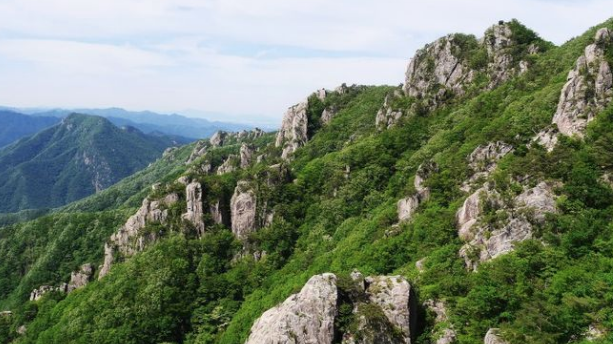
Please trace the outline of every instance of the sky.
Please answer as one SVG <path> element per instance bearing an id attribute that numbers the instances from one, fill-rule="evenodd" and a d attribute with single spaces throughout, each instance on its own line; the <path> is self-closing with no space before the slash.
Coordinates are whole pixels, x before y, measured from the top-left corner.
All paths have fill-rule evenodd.
<path id="1" fill-rule="evenodd" d="M 278 125 L 287 107 L 299 102 L 318 88 L 331 89 L 341 84 L 396 85 L 403 82 L 406 64 L 417 49 L 447 33 L 460 32 L 481 36 L 487 28 L 498 21 L 516 18 L 546 39 L 559 45 L 612 16 L 613 0 L 443 0 L 421 1 L 397 0 L 15 0 L 0 0 L 0 105 L 22 107 L 100 108 L 112 107 L 201 116 L 211 119 L 267 125 Z"/>

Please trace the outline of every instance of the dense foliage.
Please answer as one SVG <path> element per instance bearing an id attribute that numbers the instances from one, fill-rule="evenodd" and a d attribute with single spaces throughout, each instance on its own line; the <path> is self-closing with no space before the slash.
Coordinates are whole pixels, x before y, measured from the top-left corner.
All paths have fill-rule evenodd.
<path id="1" fill-rule="evenodd" d="M 596 326 L 606 334 L 594 344 L 613 341 L 613 189 L 602 176 L 613 171 L 613 105 L 601 112 L 589 126 L 584 140 L 563 137 L 552 152 L 530 142 L 535 132 L 549 125 L 569 69 L 594 35 L 595 30 L 535 57 L 530 71 L 488 92 L 469 93 L 432 112 L 404 117 L 398 125 L 383 131 L 375 127 L 375 116 L 386 95 L 394 91 L 394 87 L 356 87 L 344 94 L 333 94 L 324 101 L 310 97 L 311 141 L 297 152 L 291 163 L 281 161 L 269 135 L 254 143 L 266 155 L 261 163 L 223 175 L 203 174 L 192 168 L 185 172 L 202 183 L 206 202 L 215 199 L 229 200 L 238 180 L 246 180 L 254 187 L 259 203 L 275 210 L 273 223 L 251 235 L 244 249 L 227 228 L 206 219 L 208 233 L 201 239 L 168 230 L 155 245 L 112 269 L 109 275 L 69 295 L 50 295 L 37 302 L 27 302 L 27 289 L 43 283 L 59 283 L 83 261 L 100 262 L 104 240 L 129 215 L 126 205 L 97 209 L 93 197 L 74 207 L 97 213 L 60 213 L 0 229 L 0 254 L 11 253 L 0 260 L 0 304 L 15 311 L 10 320 L 0 318 L 0 341 L 23 343 L 243 343 L 252 325 L 261 314 L 300 289 L 311 275 L 329 271 L 344 275 L 356 268 L 366 275 L 395 273 L 408 277 L 421 300 L 444 299 L 459 343 L 482 343 L 486 330 L 498 326 L 510 343 L 582 343 L 589 326 Z M 515 181 L 522 176 L 530 185 L 542 180 L 556 181 L 559 213 L 550 215 L 536 230 L 534 238 L 517 245 L 515 251 L 480 266 L 477 272 L 468 272 L 458 252 L 462 244 L 456 232 L 455 213 L 467 196 L 459 187 L 470 176 L 466 158 L 478 145 L 501 139 L 517 148 L 501 160 L 491 180 L 504 197 L 514 196 L 522 189 Z M 409 223 L 397 223 L 396 201 L 414 192 L 413 181 L 418 165 L 432 159 L 440 167 L 426 182 L 433 193 Z M 424 310 L 416 343 L 428 344 L 441 326 Z M 237 154 L 240 145 L 231 143 L 194 162 L 193 167 L 209 161 L 218 166 L 231 154 Z M 170 169 L 170 164 L 158 167 L 167 175 L 158 179 L 172 187 L 183 168 Z M 317 122 L 322 109 L 333 106 L 338 113 L 327 126 Z M 351 326 L 346 308 L 336 326 Z M 426 257 L 424 273 L 418 273 L 414 262 Z M 534 39 L 532 31 L 514 29 L 527 40 Z M 25 324 L 28 332 L 20 337 L 16 329 Z M 260 260 L 251 251 L 267 252 Z M 54 239 L 59 232 L 66 240 Z"/>
<path id="2" fill-rule="evenodd" d="M 73 114 L 63 119 L 62 123 L 42 131 L 33 136 L 0 150 L 0 198 L 4 201 L 0 205 L 0 212 L 14 212 L 19 210 L 57 207 L 93 194 L 142 169 L 161 155 L 165 148 L 173 145 L 172 140 L 166 137 L 146 135 L 133 128 L 118 128 L 105 119 L 100 117 Z"/>

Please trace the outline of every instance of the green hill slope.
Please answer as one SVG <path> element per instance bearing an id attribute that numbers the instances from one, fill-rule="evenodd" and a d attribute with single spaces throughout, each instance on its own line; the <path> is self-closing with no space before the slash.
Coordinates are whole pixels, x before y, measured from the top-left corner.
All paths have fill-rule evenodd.
<path id="1" fill-rule="evenodd" d="M 131 128 L 120 129 L 101 117 L 73 114 L 63 120 L 60 124 L 42 131 L 34 136 L 21 140 L 0 151 L 0 197 L 4 200 L 0 206 L 0 212 L 12 212 L 25 209 L 57 207 L 76 200 L 106 188 L 123 178 L 143 168 L 160 156 L 164 149 L 174 144 L 168 139 L 163 137 L 151 137 Z"/>
<path id="2" fill-rule="evenodd" d="M 217 135 L 210 140 L 181 148 L 130 181 L 135 196 L 122 193 L 122 202 L 109 202 L 112 188 L 48 217 L 0 228 L 0 305 L 14 313 L 0 318 L 0 338 L 14 343 L 247 343 L 256 320 L 291 296 L 313 276 L 329 271 L 337 275 L 338 296 L 330 334 L 331 342 L 365 341 L 379 335 L 394 343 L 438 343 L 445 335 L 450 343 L 483 343 L 486 336 L 509 343 L 610 343 L 613 339 L 613 185 L 613 118 L 611 66 L 613 62 L 613 24 L 611 20 L 556 48 L 517 22 L 499 23 L 486 32 L 484 41 L 465 35 L 448 35 L 419 51 L 410 66 L 404 87 L 344 86 L 334 91 L 319 91 L 289 109 L 277 136 L 255 134 Z M 407 280 L 412 289 L 410 317 L 418 326 L 408 334 L 394 324 L 381 307 L 364 300 L 349 276 L 356 268 L 366 276 L 397 275 Z M 305 342 L 309 330 L 295 331 L 283 321 L 322 325 L 312 304 L 268 327 L 271 342 Z M 83 262 L 100 266 L 88 284 L 72 292 L 52 291 L 30 302 L 28 292 L 42 285 L 62 286 Z M 154 175 L 158 182 L 147 191 L 134 185 L 145 185 Z M 389 297 L 383 301 L 388 311 L 397 300 Z M 137 211 L 139 198 L 146 198 Z"/>

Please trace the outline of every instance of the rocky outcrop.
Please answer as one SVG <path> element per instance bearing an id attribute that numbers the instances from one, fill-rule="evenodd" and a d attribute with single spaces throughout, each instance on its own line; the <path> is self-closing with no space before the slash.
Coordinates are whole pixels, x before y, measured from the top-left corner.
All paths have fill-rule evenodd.
<path id="1" fill-rule="evenodd" d="M 304 145 L 308 140 L 307 131 L 308 119 L 307 115 L 308 101 L 304 101 L 289 108 L 285 114 L 282 123 L 282 125 L 277 135 L 275 143 L 276 147 L 282 147 L 282 158 L 286 159 L 300 147 Z"/>
<path id="2" fill-rule="evenodd" d="M 432 97 L 433 105 L 436 105 L 445 98 L 447 91 L 455 95 L 459 95 L 463 94 L 465 85 L 473 80 L 474 72 L 470 68 L 467 61 L 457 54 L 463 50 L 461 43 L 463 36 L 452 34 L 441 38 L 423 48 L 417 51 L 416 55 L 411 59 L 407 69 L 404 90 L 407 96 L 418 98 Z"/>
<path id="3" fill-rule="evenodd" d="M 218 131 L 214 133 L 214 134 L 209 140 L 210 143 L 212 147 L 218 147 L 223 146 L 223 145 L 225 141 L 228 136 L 228 133 L 224 131 Z"/>
<path id="4" fill-rule="evenodd" d="M 350 300 L 341 299 L 341 294 L 347 297 L 337 284 L 338 278 L 333 274 L 328 273 L 312 277 L 298 294 L 292 295 L 283 303 L 265 312 L 255 323 L 251 329 L 250 336 L 246 343 L 251 344 L 313 343 L 330 344 L 342 335 L 342 342 L 346 344 L 389 343 L 411 343 L 411 337 L 415 315 L 413 307 L 414 301 L 411 297 L 411 286 L 402 276 L 381 276 L 364 278 L 359 272 L 353 272 L 350 277 L 355 285 L 351 287 Z M 341 302 L 352 302 L 357 332 L 353 333 L 349 332 L 341 333 L 339 328 L 335 328 Z"/>
<path id="5" fill-rule="evenodd" d="M 513 147 L 501 141 L 491 142 L 487 144 L 478 146 L 468 157 L 469 168 L 473 173 L 469 179 L 462 184 L 461 191 L 469 192 L 474 184 L 481 179 L 487 178 L 497 167 L 497 162 L 509 153 L 513 151 Z"/>
<path id="6" fill-rule="evenodd" d="M 336 116 L 336 115 L 338 111 L 334 108 L 330 107 L 326 107 L 323 111 L 320 119 L 323 126 L 328 125 L 334 116 Z"/>
<path id="7" fill-rule="evenodd" d="M 105 245 L 104 250 L 105 255 L 103 265 L 100 269 L 99 278 L 103 277 L 109 272 L 110 268 L 114 261 L 115 254 L 119 253 L 126 257 L 131 256 L 137 252 L 143 250 L 148 243 L 157 240 L 157 233 L 152 232 L 144 233 L 142 231 L 148 223 L 164 223 L 168 216 L 168 210 L 163 208 L 170 206 L 178 201 L 178 194 L 172 193 L 159 200 L 150 200 L 146 198 L 137 212 L 129 218 L 126 222 L 117 232 L 113 234 Z"/>
<path id="8" fill-rule="evenodd" d="M 186 196 L 186 213 L 182 214 L 182 219 L 191 223 L 195 228 L 197 232 L 198 236 L 204 235 L 205 230 L 205 226 L 203 218 L 204 213 L 203 209 L 203 205 L 202 201 L 203 197 L 202 187 L 200 183 L 195 180 L 187 185 L 185 190 Z"/>
<path id="9" fill-rule="evenodd" d="M 244 143 L 241 145 L 240 152 L 240 166 L 241 168 L 245 168 L 247 167 L 252 163 L 253 159 L 254 151 L 253 147 Z"/>
<path id="10" fill-rule="evenodd" d="M 337 308 L 338 292 L 336 283 L 337 279 L 334 274 L 328 273 L 314 276 L 309 280 L 299 293 L 291 296 L 280 305 L 265 312 L 254 324 L 246 344 L 271 344 L 294 343 L 299 344 L 332 343 L 334 339 L 334 321 L 337 314 Z"/>
<path id="11" fill-rule="evenodd" d="M 93 277 L 94 272 L 94 268 L 91 264 L 87 263 L 82 265 L 79 270 L 71 273 L 71 277 L 67 287 L 67 292 L 69 293 L 77 289 L 79 289 L 85 286 L 90 282 Z"/>
<path id="12" fill-rule="evenodd" d="M 449 320 L 446 307 L 445 302 L 437 300 L 431 300 L 431 299 L 424 302 L 423 306 L 429 311 L 435 314 L 434 322 L 439 326 Z M 436 338 L 436 344 L 449 344 L 453 343 L 457 335 L 455 330 L 452 325 L 449 324 L 441 330 L 431 334 L 435 340 Z"/>
<path id="13" fill-rule="evenodd" d="M 191 163 L 200 157 L 204 156 L 206 153 L 209 146 L 207 142 L 208 141 L 199 140 L 201 141 L 197 141 L 186 163 L 186 164 L 190 164 Z"/>
<path id="14" fill-rule="evenodd" d="M 596 32 L 595 42 L 586 47 L 583 55 L 578 58 L 574 69 L 569 72 L 566 83 L 562 90 L 556 112 L 553 120 L 561 134 L 570 136 L 575 135 L 582 137 L 586 126 L 595 116 L 599 112 L 610 102 L 613 95 L 613 77 L 610 66 L 605 57 L 605 50 L 612 42 L 612 31 L 606 28 L 602 28 Z"/>
<path id="15" fill-rule="evenodd" d="M 231 199 L 231 203 L 230 207 L 231 211 L 231 223 L 232 231 L 237 238 L 242 241 L 246 240 L 249 234 L 256 230 L 256 197 L 248 182 L 244 181 L 240 181 L 237 185 L 234 193 Z"/>
<path id="16" fill-rule="evenodd" d="M 398 220 L 401 222 L 410 220 L 413 214 L 420 204 L 428 200 L 430 196 L 430 190 L 424 184 L 425 180 L 434 172 L 438 171 L 438 166 L 432 161 L 421 164 L 418 168 L 414 180 L 414 185 L 416 192 L 415 194 L 409 197 L 402 199 L 397 202 Z"/>
<path id="17" fill-rule="evenodd" d="M 51 286 L 47 285 L 39 286 L 41 287 L 35 289 L 30 293 L 30 297 L 29 300 L 32 301 L 37 301 L 41 299 L 45 294 L 53 292 L 66 293 L 68 285 L 64 283 L 59 286 Z"/>
<path id="18" fill-rule="evenodd" d="M 380 129 L 387 129 L 391 127 L 397 123 L 401 119 L 405 113 L 406 109 L 395 109 L 393 105 L 393 100 L 404 96 L 399 89 L 393 92 L 393 93 L 386 95 L 383 106 L 379 109 L 376 115 L 376 127 Z"/>
<path id="19" fill-rule="evenodd" d="M 467 242 L 460 251 L 460 255 L 465 261 L 469 269 L 476 270 L 479 264 L 512 251 L 515 243 L 532 238 L 534 224 L 544 222 L 546 213 L 556 213 L 555 197 L 552 188 L 549 184 L 543 182 L 532 188 L 527 189 L 512 200 L 512 204 L 505 204 L 497 192 L 485 186 L 477 191 L 466 200 L 456 215 L 460 238 Z M 500 223 L 489 224 L 479 223 L 483 209 L 483 202 L 487 202 L 489 210 L 506 214 L 506 219 Z"/>
<path id="20" fill-rule="evenodd" d="M 554 151 L 553 150 L 558 141 L 558 135 L 559 133 L 557 129 L 553 128 L 546 128 L 537 134 L 531 141 L 537 143 L 544 147 L 548 152 Z"/>
<path id="21" fill-rule="evenodd" d="M 509 344 L 501 338 L 499 334 L 500 330 L 496 328 L 490 328 L 487 332 L 484 338 L 484 344 Z"/>
<path id="22" fill-rule="evenodd" d="M 217 175 L 222 175 L 228 173 L 230 173 L 236 170 L 236 166 L 235 168 L 236 163 L 239 158 L 235 155 L 231 154 L 226 159 L 217 169 Z"/>
<path id="23" fill-rule="evenodd" d="M 490 90 L 515 76 L 526 72 L 530 66 L 527 60 L 517 60 L 526 55 L 533 55 L 539 52 L 538 46 L 534 44 L 530 44 L 525 47 L 520 47 L 520 43 L 516 39 L 510 22 L 501 22 L 496 25 L 494 25 L 487 30 L 482 40 L 482 44 L 486 47 L 489 62 L 488 63 L 487 70 L 490 80 L 488 87 Z M 525 49 L 525 51 L 521 51 L 517 54 L 518 47 Z"/>
<path id="24" fill-rule="evenodd" d="M 391 324 L 402 333 L 405 343 L 411 343 L 411 324 L 410 320 L 411 312 L 411 302 L 410 298 L 411 292 L 411 286 L 405 278 L 400 276 L 378 276 L 376 277 L 370 277 L 366 278 L 366 292 L 371 303 L 379 306 Z"/>

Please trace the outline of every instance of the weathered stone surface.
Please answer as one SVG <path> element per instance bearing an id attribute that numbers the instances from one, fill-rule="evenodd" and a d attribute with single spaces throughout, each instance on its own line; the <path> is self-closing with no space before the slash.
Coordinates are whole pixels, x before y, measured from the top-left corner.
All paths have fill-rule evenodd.
<path id="1" fill-rule="evenodd" d="M 378 110 L 376 117 L 376 123 L 377 128 L 384 129 L 390 128 L 394 125 L 404 116 L 406 109 L 394 109 L 392 105 L 393 99 L 405 96 L 399 91 L 395 91 L 394 93 L 386 95 L 383 106 Z"/>
<path id="2" fill-rule="evenodd" d="M 496 166 L 497 161 L 502 158 L 513 150 L 512 146 L 500 141 L 495 142 L 490 142 L 486 145 L 480 145 L 468 156 L 469 166 L 475 171 L 484 171 L 491 172 Z"/>
<path id="3" fill-rule="evenodd" d="M 63 283 L 59 286 L 52 286 L 46 285 L 40 286 L 40 287 L 33 290 L 30 294 L 30 301 L 37 301 L 41 299 L 45 294 L 52 292 L 66 293 L 67 291 L 68 285 L 65 283 Z"/>
<path id="4" fill-rule="evenodd" d="M 509 23 L 502 22 L 491 27 L 486 31 L 483 42 L 487 50 L 489 60 L 488 67 L 488 73 L 490 76 L 490 82 L 488 86 L 490 89 L 508 80 L 519 72 L 516 66 L 516 61 L 513 60 L 512 49 L 517 45 L 513 37 L 513 33 Z M 528 69 L 528 65 L 526 61 L 522 61 L 524 71 Z"/>
<path id="5" fill-rule="evenodd" d="M 254 153 L 254 148 L 244 143 L 241 145 L 240 152 L 240 164 L 241 168 L 245 168 L 249 166 L 252 162 Z"/>
<path id="6" fill-rule="evenodd" d="M 420 204 L 428 200 L 430 196 L 430 190 L 424 185 L 425 181 L 430 175 L 438 170 L 438 166 L 434 162 L 430 161 L 422 164 L 418 167 L 416 175 L 414 179 L 414 186 L 417 193 L 407 198 L 402 199 L 397 202 L 398 220 L 401 222 L 410 220 L 415 211 Z"/>
<path id="7" fill-rule="evenodd" d="M 418 207 L 420 202 L 418 197 L 415 195 L 400 200 L 397 202 L 398 220 L 402 222 L 410 220 L 415 211 Z"/>
<path id="8" fill-rule="evenodd" d="M 433 92 L 434 100 L 434 105 L 436 105 L 438 99 L 443 98 L 446 92 L 450 92 L 456 95 L 464 94 L 464 85 L 472 80 L 474 72 L 468 67 L 467 61 L 462 60 L 458 57 L 456 52 L 463 50 L 458 44 L 459 39 L 453 34 L 441 38 L 421 49 L 416 54 L 411 60 L 407 69 L 404 88 L 405 94 L 412 97 L 421 98 Z"/>
<path id="9" fill-rule="evenodd" d="M 482 211 L 482 200 L 496 206 L 500 203 L 500 196 L 497 191 L 492 189 L 488 185 L 484 185 L 483 187 L 477 190 L 467 198 L 456 214 L 456 220 L 458 227 L 458 235 L 464 240 L 471 240 L 473 237 L 473 233 L 471 230 L 473 226 L 477 221 Z"/>
<path id="10" fill-rule="evenodd" d="M 468 198 L 473 198 L 469 203 L 468 208 L 458 212 L 458 225 L 460 225 L 460 237 L 467 242 L 460 251 L 460 256 L 464 258 L 468 269 L 476 270 L 479 264 L 512 251 L 515 243 L 532 238 L 534 223 L 544 221 L 546 213 L 556 213 L 555 196 L 549 184 L 542 182 L 536 186 L 524 191 L 513 200 L 513 204 L 504 206 L 501 202 L 495 191 L 484 192 L 479 189 L 478 200 L 474 198 L 475 194 Z M 490 202 L 492 209 L 498 208 L 497 212 L 507 212 L 507 219 L 500 227 L 494 228 L 485 225 L 473 226 L 478 222 L 481 210 L 479 203 L 483 201 Z"/>
<path id="11" fill-rule="evenodd" d="M 236 170 L 236 163 L 239 158 L 235 155 L 231 154 L 226 159 L 218 168 L 217 171 L 217 175 L 222 175 L 228 173 L 230 173 Z"/>
<path id="12" fill-rule="evenodd" d="M 216 224 L 226 224 L 226 221 L 223 213 L 221 208 L 221 204 L 219 200 L 210 205 L 210 210 L 211 216 L 213 220 Z"/>
<path id="13" fill-rule="evenodd" d="M 536 142 L 545 148 L 549 152 L 553 151 L 554 148 L 558 141 L 558 130 L 553 128 L 548 128 L 539 132 L 532 140 L 532 142 Z"/>
<path id="14" fill-rule="evenodd" d="M 326 107 L 323 111 L 320 118 L 322 125 L 326 125 L 329 124 L 332 119 L 337 113 L 337 112 L 334 108 Z"/>
<path id="15" fill-rule="evenodd" d="M 69 284 L 68 282 L 67 291 L 69 293 L 85 286 L 90 282 L 92 278 L 94 273 L 94 269 L 92 265 L 88 263 L 81 265 L 79 270 L 71 273 L 71 278 Z"/>
<path id="16" fill-rule="evenodd" d="M 468 157 L 469 168 L 474 172 L 469 179 L 465 181 L 460 189 L 466 192 L 470 192 L 471 188 L 480 180 L 486 179 L 497 167 L 497 162 L 509 153 L 513 151 L 513 147 L 501 141 L 491 142 L 487 144 L 478 146 Z"/>
<path id="17" fill-rule="evenodd" d="M 307 130 L 308 121 L 307 114 L 308 102 L 304 101 L 289 108 L 285 114 L 283 119 L 281 128 L 277 135 L 275 145 L 283 148 L 282 158 L 286 159 L 300 147 L 304 145 L 308 141 Z"/>
<path id="18" fill-rule="evenodd" d="M 312 277 L 298 294 L 292 295 L 283 303 L 267 311 L 254 323 L 247 344 L 287 343 L 332 343 L 337 335 L 343 334 L 342 343 L 364 344 L 377 343 L 386 344 L 411 343 L 412 322 L 414 315 L 412 315 L 414 301 L 411 297 L 411 286 L 402 276 L 381 276 L 364 278 L 357 270 L 350 274 L 359 295 L 352 294 L 353 311 L 358 323 L 357 332 L 335 333 L 334 323 L 338 315 L 339 293 L 336 283 L 337 279 L 335 275 L 329 273 Z M 373 310 L 378 314 L 372 314 Z"/>
<path id="19" fill-rule="evenodd" d="M 118 252 L 125 256 L 131 256 L 135 253 L 144 249 L 146 244 L 156 240 L 157 236 L 156 233 L 140 233 L 140 230 L 144 228 L 147 223 L 164 223 L 168 216 L 168 211 L 162 209 L 162 206 L 168 207 L 178 201 L 178 194 L 169 194 L 164 199 L 152 201 L 146 198 L 137 212 L 129 218 L 123 226 L 119 228 L 117 232 L 113 234 L 105 245 L 104 249 L 105 255 L 103 266 L 100 268 L 99 279 L 105 276 L 109 271 L 114 259 L 115 253 Z M 179 182 L 184 181 L 179 178 Z"/>
<path id="20" fill-rule="evenodd" d="M 487 331 L 487 332 L 484 339 L 484 344 L 509 344 L 501 338 L 499 334 L 500 330 L 496 328 L 492 328 Z"/>
<path id="21" fill-rule="evenodd" d="M 196 143 L 186 163 L 188 164 L 191 163 L 200 157 L 205 155 L 207 151 L 208 147 L 208 145 L 207 141 L 201 140 L 197 142 Z"/>
<path id="22" fill-rule="evenodd" d="M 445 328 L 442 333 L 436 340 L 436 344 L 450 344 L 454 343 L 455 340 L 457 335 L 455 330 L 451 328 Z"/>
<path id="23" fill-rule="evenodd" d="M 367 292 L 370 302 L 379 306 L 392 325 L 393 325 L 401 331 L 406 343 L 410 343 L 411 333 L 410 313 L 411 315 L 410 302 L 411 286 L 405 278 L 401 276 L 378 276 L 366 278 Z"/>
<path id="24" fill-rule="evenodd" d="M 288 343 L 302 344 L 331 343 L 334 339 L 334 321 L 337 311 L 338 290 L 336 284 L 336 278 L 334 274 L 328 273 L 314 276 L 309 280 L 299 293 L 291 296 L 281 304 L 265 312 L 255 323 L 251 328 L 251 332 L 246 344 L 283 344 Z"/>
<path id="25" fill-rule="evenodd" d="M 248 182 L 240 181 L 237 185 L 231 201 L 231 223 L 232 231 L 239 240 L 245 240 L 250 233 L 256 230 L 255 226 L 256 220 L 256 197 Z"/>
<path id="26" fill-rule="evenodd" d="M 214 147 L 219 147 L 223 145 L 226 138 L 227 138 L 228 134 L 227 132 L 223 131 L 218 131 L 209 139 L 210 144 Z"/>
<path id="27" fill-rule="evenodd" d="M 195 226 L 198 236 L 204 235 L 205 229 L 205 225 L 203 219 L 204 212 L 203 210 L 202 195 L 203 197 L 202 187 L 200 183 L 195 180 L 186 186 L 186 200 L 187 206 L 186 213 L 182 214 L 182 219 L 188 221 Z"/>
<path id="28" fill-rule="evenodd" d="M 605 50 L 612 42 L 610 29 L 603 28 L 597 31 L 594 43 L 586 47 L 583 55 L 578 58 L 574 69 L 569 72 L 567 81 L 562 90 L 557 109 L 552 121 L 557 125 L 559 132 L 569 136 L 575 135 L 582 137 L 586 126 L 611 100 L 613 93 L 613 77 L 610 66 L 605 57 Z"/>
<path id="29" fill-rule="evenodd" d="M 14 314 L 10 311 L 1 311 L 0 313 L 0 317 L 10 317 Z"/>

